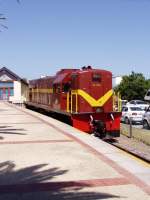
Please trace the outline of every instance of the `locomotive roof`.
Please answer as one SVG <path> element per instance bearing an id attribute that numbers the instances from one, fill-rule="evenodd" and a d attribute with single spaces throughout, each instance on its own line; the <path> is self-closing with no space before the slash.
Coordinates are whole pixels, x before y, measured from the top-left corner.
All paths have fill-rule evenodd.
<path id="1" fill-rule="evenodd" d="M 56 78 L 53 83 L 56 84 L 57 84 L 63 81 L 68 75 L 68 73 L 61 73 L 63 74 L 58 74 L 60 75 L 56 76 Z"/>
<path id="2" fill-rule="evenodd" d="M 84 70 L 79 70 L 76 72 L 80 73 L 91 72 L 89 71 L 94 72 L 100 72 L 106 74 L 104 73 L 108 73 L 112 74 L 112 72 L 107 70 L 99 69 L 82 69 Z"/>
<path id="3" fill-rule="evenodd" d="M 55 74 L 57 75 L 63 73 L 67 73 L 70 72 L 68 73 L 72 72 L 80 70 L 79 69 L 65 68 L 63 69 L 62 69 Z"/>
<path id="4" fill-rule="evenodd" d="M 54 80 L 54 84 L 60 83 L 61 82 L 67 78 L 69 74 L 74 73 L 86 73 L 91 71 L 92 72 L 100 72 L 105 74 L 106 73 L 112 74 L 112 72 L 107 70 L 101 69 L 93 69 L 92 67 L 88 66 L 89 67 L 84 67 L 81 69 L 61 69 L 61 70 L 57 72 L 55 76 L 46 76 L 41 78 L 30 80 L 30 83 L 33 84 L 42 80 L 47 80 L 51 79 L 51 80 L 53 79 Z"/>
<path id="5" fill-rule="evenodd" d="M 29 80 L 32 81 L 36 81 L 48 79 L 55 78 L 55 76 L 45 76 L 40 78 Z"/>

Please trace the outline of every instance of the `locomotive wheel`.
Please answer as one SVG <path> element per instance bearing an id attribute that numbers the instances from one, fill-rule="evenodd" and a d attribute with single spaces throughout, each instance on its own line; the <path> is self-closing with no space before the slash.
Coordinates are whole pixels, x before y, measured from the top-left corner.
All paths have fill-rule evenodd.
<path id="1" fill-rule="evenodd" d="M 96 121 L 95 119 L 94 124 L 96 128 L 95 129 L 95 133 L 94 131 L 95 136 L 100 137 L 98 138 L 102 139 L 106 136 L 105 129 L 105 124 L 101 121 Z"/>
<path id="2" fill-rule="evenodd" d="M 105 138 L 106 136 L 106 134 L 101 132 L 102 133 L 96 132 L 94 132 L 94 134 L 95 136 L 100 138 L 101 139 Z"/>

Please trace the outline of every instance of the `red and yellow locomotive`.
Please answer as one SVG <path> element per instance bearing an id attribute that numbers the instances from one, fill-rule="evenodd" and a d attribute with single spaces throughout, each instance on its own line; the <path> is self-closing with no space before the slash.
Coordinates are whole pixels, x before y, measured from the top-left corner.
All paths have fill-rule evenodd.
<path id="1" fill-rule="evenodd" d="M 112 73 L 108 71 L 99 69 L 94 69 L 90 66 L 79 69 L 63 69 L 58 72 L 55 76 L 49 76 L 39 79 L 31 80 L 29 84 L 30 88 L 29 93 L 29 99 L 26 103 L 27 105 L 53 112 L 60 113 L 60 115 L 66 115 L 71 118 L 73 127 L 74 127 L 88 133 L 95 133 L 101 137 L 101 138 L 105 138 L 107 136 L 116 137 L 120 137 L 120 119 L 121 113 L 119 112 L 113 111 L 113 101 L 112 78 Z"/>

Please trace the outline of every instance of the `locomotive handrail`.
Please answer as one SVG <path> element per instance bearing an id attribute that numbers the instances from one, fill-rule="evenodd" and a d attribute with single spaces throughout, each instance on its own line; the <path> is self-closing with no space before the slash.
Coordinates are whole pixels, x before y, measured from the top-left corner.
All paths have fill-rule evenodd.
<path id="1" fill-rule="evenodd" d="M 120 93 L 118 91 L 118 111 L 120 111 L 121 113 L 122 108 L 121 97 Z"/>
<path id="2" fill-rule="evenodd" d="M 121 112 L 122 109 L 121 96 L 119 92 L 116 94 L 114 91 L 113 96 L 113 111 Z"/>
<path id="3" fill-rule="evenodd" d="M 76 90 L 72 90 L 70 94 L 70 92 L 67 93 L 67 112 L 73 113 L 73 95 L 75 95 L 75 113 L 78 113 L 78 94 Z"/>
<path id="4" fill-rule="evenodd" d="M 67 112 L 70 112 L 70 108 L 69 107 L 70 103 L 69 99 L 70 97 L 70 93 L 68 91 L 67 96 Z"/>
<path id="5" fill-rule="evenodd" d="M 75 95 L 75 113 L 77 113 L 78 109 L 78 95 L 77 90 L 72 90 L 71 93 L 71 114 L 73 110 L 73 95 Z"/>

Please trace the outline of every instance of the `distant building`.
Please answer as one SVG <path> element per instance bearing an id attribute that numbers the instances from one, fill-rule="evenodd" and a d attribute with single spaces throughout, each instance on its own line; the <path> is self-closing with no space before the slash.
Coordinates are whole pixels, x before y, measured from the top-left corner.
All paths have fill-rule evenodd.
<path id="1" fill-rule="evenodd" d="M 26 100 L 28 93 L 28 84 L 25 80 L 21 78 L 17 75 L 8 69 L 9 68 L 4 67 L 0 69 L 0 100 L 5 100 L 9 101 L 13 103 L 22 103 Z"/>
<path id="2" fill-rule="evenodd" d="M 113 88 L 117 86 L 121 83 L 122 79 L 122 76 L 113 76 Z"/>

